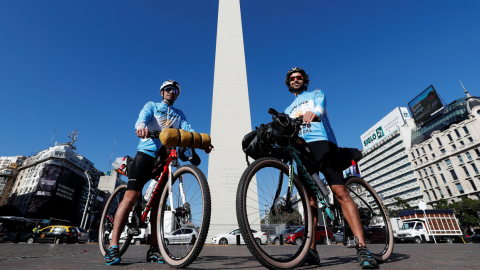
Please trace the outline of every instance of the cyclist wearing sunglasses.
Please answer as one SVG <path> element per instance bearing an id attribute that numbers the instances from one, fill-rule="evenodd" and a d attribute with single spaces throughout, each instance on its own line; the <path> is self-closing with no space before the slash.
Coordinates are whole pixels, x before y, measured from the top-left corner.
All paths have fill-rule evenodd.
<path id="1" fill-rule="evenodd" d="M 182 111 L 172 106 L 178 97 L 181 89 L 179 83 L 173 80 L 169 80 L 164 82 L 160 88 L 160 93 L 163 99 L 162 102 L 156 103 L 152 102 L 148 102 L 140 112 L 139 117 L 135 124 L 136 134 L 141 139 L 137 147 L 137 153 L 128 170 L 128 179 L 127 190 L 124 197 L 117 210 L 110 246 L 108 251 L 105 255 L 105 260 L 107 265 L 119 264 L 121 260 L 119 255 L 118 244 L 121 233 L 127 221 L 129 214 L 138 198 L 141 196 L 143 187 L 150 179 L 150 174 L 153 170 L 155 161 L 158 153 L 162 145 L 159 139 L 153 139 L 149 138 L 149 131 L 158 130 L 162 130 L 166 128 L 178 128 L 192 132 L 194 131 L 191 127 Z M 147 261 L 163 263 L 163 259 L 160 254 L 157 241 L 156 229 L 151 229 L 151 235 L 150 248 L 147 254 Z M 151 213 L 157 213 L 159 202 L 157 198 L 157 202 L 152 202 L 152 208 Z M 151 218 L 151 228 L 156 228 L 156 218 Z M 211 149 L 204 152 L 209 153 Z"/>
<path id="2" fill-rule="evenodd" d="M 350 195 L 346 186 L 342 171 L 335 166 L 338 150 L 336 139 L 330 124 L 326 106 L 326 98 L 324 92 L 318 89 L 311 92 L 306 91 L 309 84 L 309 75 L 301 68 L 295 67 L 288 71 L 285 82 L 290 92 L 296 96 L 294 101 L 285 111 L 290 117 L 295 118 L 302 116 L 306 125 L 303 126 L 298 135 L 305 139 L 320 169 L 336 198 L 341 205 L 344 216 L 351 228 L 353 233 L 358 239 L 357 255 L 359 260 L 359 265 L 363 268 L 373 268 L 378 264 L 371 256 L 365 245 L 359 213 L 356 205 Z M 317 226 L 313 226 L 313 239 L 306 263 L 313 265 L 320 265 L 320 258 L 316 249 L 316 230 Z M 312 209 L 314 225 L 318 223 L 318 208 L 315 195 L 311 190 L 307 189 L 307 193 L 310 199 L 310 205 Z M 316 119 L 322 120 L 319 122 L 311 122 Z"/>

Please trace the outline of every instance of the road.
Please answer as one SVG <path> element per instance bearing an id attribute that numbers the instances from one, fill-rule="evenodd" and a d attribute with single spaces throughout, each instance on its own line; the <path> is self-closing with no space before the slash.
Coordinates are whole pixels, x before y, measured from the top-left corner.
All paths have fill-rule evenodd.
<path id="1" fill-rule="evenodd" d="M 144 245 L 131 246 L 123 257 L 121 265 L 117 266 L 106 266 L 96 244 L 64 244 L 60 245 L 46 244 L 30 244 L 22 243 L 18 244 L 6 243 L 0 245 L 0 269 L 30 269 L 35 268 L 50 269 L 172 269 L 168 266 L 156 263 L 145 263 L 145 257 L 148 247 Z M 378 269 L 480 269 L 480 244 L 397 244 L 389 262 L 380 265 Z M 195 262 L 190 265 L 187 269 L 264 269 L 250 254 L 246 246 L 216 246 L 206 245 Z M 342 245 L 319 245 L 318 249 L 321 256 L 322 265 L 321 269 L 358 269 L 355 250 L 346 248 Z M 298 269 L 315 269 L 318 267 L 306 266 Z"/>

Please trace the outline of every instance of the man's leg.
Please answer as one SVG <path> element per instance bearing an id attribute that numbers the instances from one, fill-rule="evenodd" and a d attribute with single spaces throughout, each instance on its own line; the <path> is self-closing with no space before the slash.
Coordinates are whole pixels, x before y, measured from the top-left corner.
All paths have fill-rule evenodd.
<path id="1" fill-rule="evenodd" d="M 119 239 L 123 229 L 128 221 L 129 214 L 138 198 L 141 195 L 142 191 L 127 190 L 124 197 L 117 210 L 115 217 L 114 224 L 110 246 L 110 247 L 114 246 L 118 246 Z"/>
<path id="2" fill-rule="evenodd" d="M 311 249 L 316 250 L 316 238 L 318 219 L 318 208 L 316 196 L 310 188 L 306 188 L 307 190 L 307 195 L 308 197 L 311 210 L 313 219 L 313 231 L 312 242 L 310 248 Z"/>
<path id="3" fill-rule="evenodd" d="M 346 186 L 344 185 L 332 185 L 331 188 L 336 198 L 340 204 L 342 209 L 343 214 L 349 225 L 351 229 L 353 234 L 357 237 L 361 245 L 365 246 L 365 244 L 362 225 L 361 226 L 360 216 L 356 205 L 350 195 Z"/>

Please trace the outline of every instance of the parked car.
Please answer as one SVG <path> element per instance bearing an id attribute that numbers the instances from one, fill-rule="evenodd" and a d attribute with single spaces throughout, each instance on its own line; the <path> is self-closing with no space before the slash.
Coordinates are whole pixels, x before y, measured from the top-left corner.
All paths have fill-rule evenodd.
<path id="1" fill-rule="evenodd" d="M 304 236 L 304 231 L 305 227 L 301 227 L 294 232 L 287 235 L 286 242 L 286 243 L 299 245 L 302 243 Z M 325 226 L 317 226 L 316 240 L 317 241 L 315 242 L 320 243 L 322 237 L 323 239 L 323 243 L 327 245 L 327 242 L 325 230 Z M 332 232 L 328 229 L 327 232 L 330 243 L 337 243 L 337 241 Z"/>
<path id="2" fill-rule="evenodd" d="M 78 232 L 76 227 L 70 226 L 48 226 L 35 233 L 31 233 L 26 237 L 26 241 L 28 244 L 37 243 L 52 243 L 56 244 L 67 243 L 78 243 Z"/>
<path id="3" fill-rule="evenodd" d="M 141 232 L 138 236 L 133 236 L 130 242 L 132 244 L 138 245 L 146 243 L 147 236 L 145 228 L 140 228 Z M 125 227 L 120 236 L 119 243 L 123 243 L 125 240 L 127 236 L 127 227 Z M 110 236 L 110 240 L 112 236 L 112 234 L 111 233 Z"/>
<path id="4" fill-rule="evenodd" d="M 334 233 L 334 237 L 336 238 L 337 242 L 338 242 L 342 243 L 344 240 L 344 231 L 343 227 L 339 227 L 337 231 L 337 232 Z"/>
<path id="5" fill-rule="evenodd" d="M 268 242 L 273 244 L 278 245 L 280 244 L 280 240 L 279 236 L 282 235 L 283 235 L 283 240 L 285 243 L 286 239 L 286 235 L 290 233 L 292 233 L 298 229 L 299 228 L 289 228 L 284 230 L 279 234 L 274 234 L 269 236 L 268 238 Z"/>
<path id="6" fill-rule="evenodd" d="M 385 229 L 380 227 L 366 227 L 365 230 L 365 240 L 366 244 L 373 243 L 385 243 L 387 234 Z"/>
<path id="7" fill-rule="evenodd" d="M 472 243 L 480 243 L 480 234 L 475 234 L 477 235 L 470 236 L 470 239 Z"/>
<path id="8" fill-rule="evenodd" d="M 212 239 L 212 244 L 226 245 L 231 244 L 236 244 L 236 236 L 240 234 L 240 244 L 245 244 L 244 240 L 239 230 L 239 228 L 228 233 L 224 234 L 215 235 Z M 266 244 L 267 242 L 267 235 L 265 232 L 253 230 L 252 231 L 252 232 L 258 245 Z"/>
<path id="9" fill-rule="evenodd" d="M 198 237 L 198 233 L 195 229 L 191 228 L 181 228 L 183 229 L 178 229 L 169 234 L 164 235 L 164 241 L 167 245 L 170 244 L 193 244 L 197 238 Z"/>
<path id="10" fill-rule="evenodd" d="M 89 234 L 85 229 L 78 227 L 76 228 L 78 232 L 78 243 L 83 243 L 87 242 L 89 238 Z"/>

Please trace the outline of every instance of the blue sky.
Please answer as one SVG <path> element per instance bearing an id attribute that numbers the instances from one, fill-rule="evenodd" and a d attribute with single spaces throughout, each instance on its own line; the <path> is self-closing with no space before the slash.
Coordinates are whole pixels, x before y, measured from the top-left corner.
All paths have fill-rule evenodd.
<path id="1" fill-rule="evenodd" d="M 166 79 L 175 79 L 182 85 L 182 93 L 175 105 L 184 112 L 196 131 L 209 133 L 210 129 L 218 1 L 12 1 L 0 0 L 0 113 L 2 121 L 0 140 L 0 156 L 27 155 L 47 148 L 55 130 L 54 142 L 68 142 L 68 132 L 79 129 L 77 145 L 78 151 L 92 161 L 98 169 L 106 172 L 116 133 L 118 138 L 113 157 L 135 154 L 138 141 L 134 133 L 134 124 L 141 108 L 147 101 L 160 101 L 159 87 Z M 465 96 L 457 79 L 462 81 L 472 95 L 480 95 L 480 1 L 265 1 L 241 0 L 247 72 L 253 127 L 270 120 L 267 110 L 271 107 L 282 110 L 294 100 L 283 82 L 287 71 L 294 66 L 303 67 L 311 77 L 310 90 L 321 88 L 326 93 L 331 123 L 340 146 L 362 148 L 359 136 L 397 106 L 405 106 L 431 83 L 446 103 Z M 207 172 L 208 157 L 202 153 L 202 171 Z"/>

